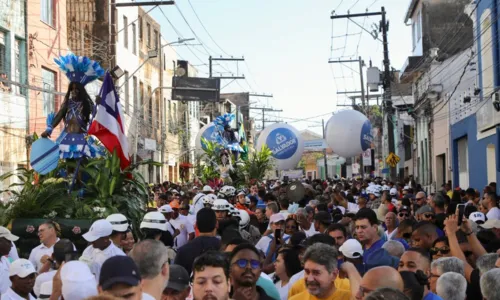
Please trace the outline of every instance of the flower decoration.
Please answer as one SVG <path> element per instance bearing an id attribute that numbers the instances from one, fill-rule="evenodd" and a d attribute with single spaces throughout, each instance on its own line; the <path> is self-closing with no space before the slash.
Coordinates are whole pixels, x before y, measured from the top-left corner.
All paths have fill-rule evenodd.
<path id="1" fill-rule="evenodd" d="M 32 225 L 28 225 L 26 228 L 26 232 L 31 234 L 32 233 L 35 231 L 35 227 Z"/>
<path id="2" fill-rule="evenodd" d="M 74 226 L 72 230 L 72 232 L 76 235 L 81 234 L 81 228 L 77 226 Z"/>

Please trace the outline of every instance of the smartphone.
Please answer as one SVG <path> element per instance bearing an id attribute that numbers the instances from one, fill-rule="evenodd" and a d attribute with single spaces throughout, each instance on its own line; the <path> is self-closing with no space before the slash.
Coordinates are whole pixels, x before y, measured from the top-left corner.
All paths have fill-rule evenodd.
<path id="1" fill-rule="evenodd" d="M 275 235 L 274 237 L 276 241 L 276 243 L 278 246 L 281 242 L 281 229 L 276 229 L 275 231 Z"/>
<path id="2" fill-rule="evenodd" d="M 465 208 L 466 204 L 459 204 L 457 205 L 458 217 L 458 224 L 459 226 L 463 223 L 462 222 L 464 215 Z"/>

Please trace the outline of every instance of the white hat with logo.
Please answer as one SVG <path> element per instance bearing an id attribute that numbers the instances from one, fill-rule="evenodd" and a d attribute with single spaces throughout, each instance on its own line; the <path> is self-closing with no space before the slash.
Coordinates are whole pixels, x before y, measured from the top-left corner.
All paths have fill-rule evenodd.
<path id="1" fill-rule="evenodd" d="M 363 253 L 362 245 L 355 239 L 348 239 L 339 247 L 339 251 L 346 257 L 353 259 L 362 257 Z"/>
<path id="2" fill-rule="evenodd" d="M 2 226 L 0 226 L 0 238 L 4 238 L 12 242 L 16 241 L 20 238 L 18 236 L 11 234 L 11 232 L 6 228 Z"/>
<path id="3" fill-rule="evenodd" d="M 9 277 L 16 276 L 20 277 L 21 278 L 25 278 L 30 275 L 34 273 L 36 273 L 36 271 L 33 265 L 29 260 L 20 258 L 22 259 L 20 259 L 15 260 L 10 266 L 9 271 Z"/>
<path id="4" fill-rule="evenodd" d="M 94 222 L 88 232 L 82 235 L 85 240 L 89 242 L 93 242 L 99 239 L 99 238 L 108 237 L 112 234 L 113 230 L 113 226 L 112 225 L 108 220 L 102 219 Z"/>
<path id="5" fill-rule="evenodd" d="M 123 214 L 115 213 L 117 214 L 112 214 L 107 217 L 106 220 L 108 220 L 112 225 L 113 230 L 119 232 L 125 232 L 129 229 L 129 224 L 127 219 Z"/>

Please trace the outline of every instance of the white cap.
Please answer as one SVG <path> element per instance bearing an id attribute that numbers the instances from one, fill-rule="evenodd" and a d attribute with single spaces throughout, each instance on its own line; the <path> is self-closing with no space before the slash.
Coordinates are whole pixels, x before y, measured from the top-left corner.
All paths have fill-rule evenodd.
<path id="1" fill-rule="evenodd" d="M 53 283 L 52 279 L 41 284 L 39 295 L 37 295 L 37 299 L 50 299 L 50 296 L 52 295 Z"/>
<path id="2" fill-rule="evenodd" d="M 166 204 L 168 205 L 164 205 L 159 208 L 158 211 L 162 213 L 172 213 L 173 211 L 170 205 Z"/>
<path id="3" fill-rule="evenodd" d="M 339 250 L 345 257 L 353 259 L 362 257 L 363 253 L 362 245 L 355 239 L 349 239 L 344 242 L 342 246 L 340 246 Z"/>
<path id="4" fill-rule="evenodd" d="M 285 217 L 280 213 L 275 213 L 277 214 L 273 214 L 270 218 L 270 224 L 273 224 L 281 221 L 285 221 Z"/>
<path id="5" fill-rule="evenodd" d="M 481 224 L 485 223 L 486 219 L 486 216 L 481 212 L 474 212 L 469 215 L 469 220 L 470 220 L 476 223 L 478 222 L 482 222 Z"/>
<path id="6" fill-rule="evenodd" d="M 390 195 L 393 196 L 397 195 L 398 192 L 396 188 L 391 188 L 390 191 Z"/>
<path id="7" fill-rule="evenodd" d="M 144 216 L 143 220 L 140 225 L 140 228 L 158 229 L 162 231 L 167 231 L 167 221 L 163 214 L 159 212 L 149 212 Z"/>
<path id="8" fill-rule="evenodd" d="M 175 189 L 174 189 L 170 192 L 173 194 L 181 194 Z"/>
<path id="9" fill-rule="evenodd" d="M 112 234 L 113 228 L 112 224 L 107 220 L 103 219 L 94 222 L 91 227 L 87 233 L 83 234 L 83 238 L 87 241 L 89 242 L 93 242 L 100 238 L 104 237 L 108 237 Z"/>
<path id="10" fill-rule="evenodd" d="M 228 201 L 224 199 L 218 199 L 213 202 L 212 210 L 217 211 L 230 211 L 230 206 Z"/>
<path id="11" fill-rule="evenodd" d="M 122 214 L 116 213 L 118 214 L 112 214 L 107 217 L 106 220 L 110 222 L 112 225 L 113 230 L 119 232 L 125 232 L 128 230 L 129 224 L 127 218 Z"/>
<path id="12" fill-rule="evenodd" d="M 404 185 L 403 190 L 408 190 L 411 188 L 409 186 L 405 186 Z"/>
<path id="13" fill-rule="evenodd" d="M 214 192 L 214 190 L 208 185 L 206 185 L 204 186 L 202 191 L 205 192 Z"/>
<path id="14" fill-rule="evenodd" d="M 496 229 L 500 229 L 500 220 L 498 219 L 490 219 L 483 224 L 479 226 L 485 229 L 490 229 L 494 228 Z"/>
<path id="15" fill-rule="evenodd" d="M 240 192 L 236 195 L 238 196 L 242 195 L 246 195 L 244 191 L 240 190 L 242 191 L 238 191 Z"/>
<path id="16" fill-rule="evenodd" d="M 247 226 L 250 222 L 250 217 L 247 211 L 243 210 L 239 210 L 240 217 L 240 221 L 239 224 L 241 228 L 243 228 Z"/>
<path id="17" fill-rule="evenodd" d="M 10 266 L 9 271 L 9 277 L 13 276 L 17 276 L 21 278 L 25 278 L 30 275 L 34 273 L 36 273 L 36 271 L 33 265 L 29 260 L 20 258 L 22 259 L 20 259 L 15 260 Z"/>
<path id="18" fill-rule="evenodd" d="M 19 237 L 12 234 L 11 233 L 8 229 L 2 226 L 0 226 L 0 238 L 4 238 L 12 242 L 16 241 L 20 238 Z"/>
<path id="19" fill-rule="evenodd" d="M 95 277 L 91 272 L 87 264 L 80 261 L 69 261 L 63 265 L 60 273 L 62 284 L 62 295 L 64 299 L 80 300 L 88 298 L 94 296 L 98 294 L 97 289 L 97 283 Z"/>

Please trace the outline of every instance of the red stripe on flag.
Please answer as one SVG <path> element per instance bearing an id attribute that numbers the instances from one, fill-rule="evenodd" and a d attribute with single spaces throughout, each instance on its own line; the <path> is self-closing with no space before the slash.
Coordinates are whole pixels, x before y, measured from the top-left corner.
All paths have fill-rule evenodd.
<path id="1" fill-rule="evenodd" d="M 126 168 L 130 165 L 130 158 L 125 156 L 122 149 L 119 141 L 117 137 L 113 134 L 105 127 L 96 121 L 95 120 L 92 124 L 87 134 L 96 136 L 107 149 L 111 154 L 116 149 L 118 155 L 120 159 L 120 165 L 122 170 Z"/>

